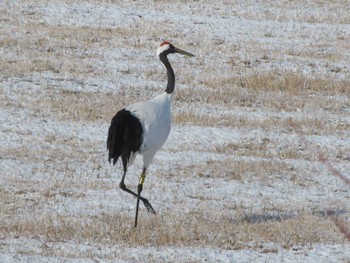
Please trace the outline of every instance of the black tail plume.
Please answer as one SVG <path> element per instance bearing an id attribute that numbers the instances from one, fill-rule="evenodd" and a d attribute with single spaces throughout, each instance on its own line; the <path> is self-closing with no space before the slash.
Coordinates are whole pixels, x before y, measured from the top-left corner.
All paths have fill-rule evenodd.
<path id="1" fill-rule="evenodd" d="M 107 148 L 109 152 L 108 159 L 110 163 L 113 158 L 113 165 L 115 165 L 121 155 L 128 161 L 132 152 L 136 153 L 139 151 L 142 143 L 142 126 L 138 118 L 134 117 L 127 109 L 122 109 L 114 116 L 111 122 L 108 132 L 107 144 Z"/>

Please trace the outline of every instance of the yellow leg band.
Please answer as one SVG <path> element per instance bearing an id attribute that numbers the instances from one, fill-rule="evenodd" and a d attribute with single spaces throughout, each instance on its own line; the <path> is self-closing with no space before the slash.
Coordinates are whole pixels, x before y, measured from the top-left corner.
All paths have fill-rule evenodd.
<path id="1" fill-rule="evenodd" d="M 139 184 L 143 185 L 145 180 L 146 175 L 143 173 L 142 173 L 140 177 Z"/>

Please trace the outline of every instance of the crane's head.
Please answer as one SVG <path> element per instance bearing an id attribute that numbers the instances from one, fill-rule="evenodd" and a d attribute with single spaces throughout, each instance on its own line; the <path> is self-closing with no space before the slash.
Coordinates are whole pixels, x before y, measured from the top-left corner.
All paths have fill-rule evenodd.
<path id="1" fill-rule="evenodd" d="M 184 55 L 193 57 L 194 55 L 178 48 L 177 48 L 170 43 L 171 42 L 165 41 L 161 43 L 157 50 L 157 54 L 158 56 L 162 55 L 166 55 L 165 56 L 172 53 L 177 53 L 182 54 Z"/>

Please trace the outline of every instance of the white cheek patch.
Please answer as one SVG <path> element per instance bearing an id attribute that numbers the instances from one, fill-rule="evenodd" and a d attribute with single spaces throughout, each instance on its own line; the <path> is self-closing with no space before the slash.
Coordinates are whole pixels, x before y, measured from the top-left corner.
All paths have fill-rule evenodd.
<path id="1" fill-rule="evenodd" d="M 159 56 L 163 51 L 164 53 L 164 51 L 169 49 L 169 44 L 164 44 L 166 45 L 163 45 L 157 48 L 157 56 Z"/>

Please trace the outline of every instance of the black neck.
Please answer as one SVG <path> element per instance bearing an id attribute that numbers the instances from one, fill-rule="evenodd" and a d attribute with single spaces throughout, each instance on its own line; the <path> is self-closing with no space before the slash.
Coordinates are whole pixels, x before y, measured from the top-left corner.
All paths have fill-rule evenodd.
<path id="1" fill-rule="evenodd" d="M 168 60 L 166 55 L 165 54 L 161 54 L 159 57 L 162 63 L 163 63 L 167 70 L 167 74 L 168 78 L 167 86 L 165 91 L 169 94 L 173 93 L 175 86 L 175 77 L 174 72 Z"/>

